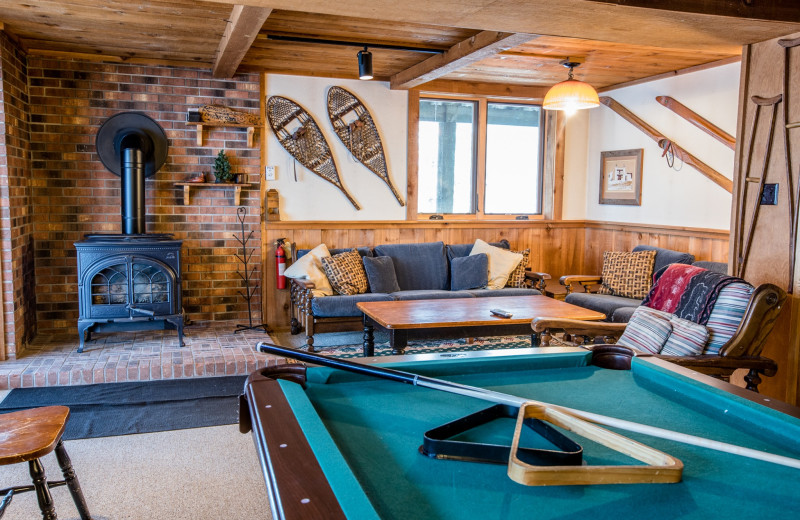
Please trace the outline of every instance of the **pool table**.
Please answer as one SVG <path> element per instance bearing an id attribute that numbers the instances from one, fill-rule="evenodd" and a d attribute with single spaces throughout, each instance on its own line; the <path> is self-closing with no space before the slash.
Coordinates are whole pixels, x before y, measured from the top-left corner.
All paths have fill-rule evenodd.
<path id="1" fill-rule="evenodd" d="M 507 465 L 429 458 L 419 452 L 425 431 L 490 406 L 489 402 L 318 366 L 292 363 L 258 371 L 249 376 L 240 404 L 240 430 L 252 433 L 267 484 L 274 518 L 297 519 L 444 519 L 589 518 L 593 520 L 627 518 L 657 519 L 666 518 L 796 518 L 800 509 L 800 470 L 632 433 L 618 432 L 682 460 L 684 467 L 680 483 L 534 487 L 517 484 L 507 476 Z M 359 359 L 359 363 L 376 364 L 620 418 L 798 458 L 800 454 L 800 410 L 654 358 L 633 357 L 628 370 L 612 370 L 594 365 L 592 351 L 575 348 L 533 348 L 508 351 L 430 354 Z M 510 445 L 515 419 L 500 419 L 459 435 L 459 441 Z M 632 464 L 636 461 L 571 433 L 567 434 L 583 447 L 583 464 Z M 523 445 L 534 448 L 547 442 L 533 434 L 521 437 Z"/>

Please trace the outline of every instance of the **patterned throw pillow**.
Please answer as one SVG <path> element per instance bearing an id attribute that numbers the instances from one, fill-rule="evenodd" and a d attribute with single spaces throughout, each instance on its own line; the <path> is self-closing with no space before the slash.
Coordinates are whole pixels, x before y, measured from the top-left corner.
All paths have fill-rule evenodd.
<path id="1" fill-rule="evenodd" d="M 653 354 L 659 354 L 672 332 L 672 326 L 668 317 L 670 315 L 640 305 L 634 312 L 617 344 Z"/>
<path id="2" fill-rule="evenodd" d="M 365 293 L 368 287 L 368 283 L 361 257 L 356 249 L 325 258 L 321 259 L 323 269 L 334 290 L 343 295 L 352 295 Z"/>
<path id="3" fill-rule="evenodd" d="M 488 257 L 488 281 L 487 288 L 492 290 L 501 289 L 505 286 L 511 273 L 523 260 L 523 255 L 518 253 L 514 253 L 508 250 L 492 246 L 481 239 L 476 239 L 469 256 L 485 253 Z"/>
<path id="4" fill-rule="evenodd" d="M 528 265 L 530 249 L 528 249 L 521 251 L 513 251 L 511 252 L 524 255 L 522 260 L 512 272 L 509 276 L 508 280 L 506 283 L 506 287 L 522 288 L 526 287 L 525 273 L 525 269 Z"/>
<path id="5" fill-rule="evenodd" d="M 654 262 L 656 251 L 623 252 L 606 251 L 603 255 L 602 284 L 599 293 L 637 299 L 644 299 L 651 287 Z"/>
<path id="6" fill-rule="evenodd" d="M 706 345 L 708 337 L 708 331 L 705 326 L 674 316 L 670 316 L 669 320 L 672 327 L 672 331 L 660 353 L 661 355 L 676 356 L 682 356 L 697 355 L 702 353 Z"/>

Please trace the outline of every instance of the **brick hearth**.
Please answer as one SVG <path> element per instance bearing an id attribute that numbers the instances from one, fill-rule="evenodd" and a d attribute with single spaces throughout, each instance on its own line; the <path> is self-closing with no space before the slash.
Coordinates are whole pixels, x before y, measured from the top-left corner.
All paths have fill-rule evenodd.
<path id="1" fill-rule="evenodd" d="M 197 322 L 186 328 L 185 347 L 179 347 L 175 331 L 124 332 L 93 334 L 93 341 L 87 342 L 84 353 L 77 354 L 78 339 L 76 334 L 39 334 L 21 359 L 0 363 L 0 389 L 40 386 L 77 385 L 94 383 L 153 380 L 247 374 L 259 368 L 277 363 L 278 358 L 256 352 L 255 347 L 258 341 L 271 341 L 270 335 L 256 331 L 234 334 L 236 321 L 218 321 L 214 322 Z"/>

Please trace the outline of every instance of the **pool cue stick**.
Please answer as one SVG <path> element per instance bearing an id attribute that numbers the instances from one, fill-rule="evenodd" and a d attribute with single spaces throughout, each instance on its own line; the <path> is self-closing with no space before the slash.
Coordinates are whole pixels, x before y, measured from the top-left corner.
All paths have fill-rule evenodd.
<path id="1" fill-rule="evenodd" d="M 260 341 L 256 347 L 261 352 L 279 355 L 301 361 L 369 376 L 475 398 L 495 403 L 519 407 L 526 403 L 531 403 L 552 408 L 582 419 L 602 425 L 682 443 L 781 465 L 800 469 L 800 460 L 709 439 L 634 422 L 552 404 L 485 389 L 388 368 L 371 366 L 328 357 Z"/>

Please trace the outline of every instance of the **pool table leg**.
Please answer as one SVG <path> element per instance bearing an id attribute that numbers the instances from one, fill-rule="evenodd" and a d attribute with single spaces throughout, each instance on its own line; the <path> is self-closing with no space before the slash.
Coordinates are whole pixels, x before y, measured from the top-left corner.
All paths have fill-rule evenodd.
<path id="1" fill-rule="evenodd" d="M 374 328 L 370 322 L 369 323 L 369 318 L 365 315 L 363 319 L 364 326 L 363 331 L 363 357 L 370 357 L 374 356 Z"/>
<path id="2" fill-rule="evenodd" d="M 407 346 L 407 342 L 408 336 L 407 331 L 394 329 L 390 333 L 390 344 L 392 348 L 392 355 L 400 355 L 404 354 Z"/>

